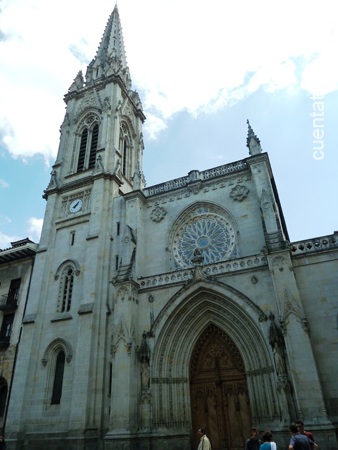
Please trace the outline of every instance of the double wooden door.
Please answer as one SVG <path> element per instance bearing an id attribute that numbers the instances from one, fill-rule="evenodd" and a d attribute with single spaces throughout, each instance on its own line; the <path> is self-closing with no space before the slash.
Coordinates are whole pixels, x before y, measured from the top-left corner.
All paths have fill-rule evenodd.
<path id="1" fill-rule="evenodd" d="M 194 349 L 190 365 L 190 391 L 193 433 L 192 444 L 192 449 L 196 450 L 198 446 L 197 429 L 205 428 L 212 445 L 212 450 L 242 450 L 245 446 L 245 440 L 250 436 L 251 422 L 250 409 L 244 365 L 240 353 L 232 340 L 222 330 L 211 324 L 200 337 Z"/>

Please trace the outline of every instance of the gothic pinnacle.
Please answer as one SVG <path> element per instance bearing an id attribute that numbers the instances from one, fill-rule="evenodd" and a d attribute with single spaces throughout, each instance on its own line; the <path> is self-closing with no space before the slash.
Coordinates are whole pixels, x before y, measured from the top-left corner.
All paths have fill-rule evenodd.
<path id="1" fill-rule="evenodd" d="M 249 120 L 247 120 L 248 130 L 247 141 L 246 145 L 249 149 L 249 153 L 250 155 L 254 155 L 258 154 L 262 152 L 261 144 L 259 139 L 254 132 L 250 124 Z"/>

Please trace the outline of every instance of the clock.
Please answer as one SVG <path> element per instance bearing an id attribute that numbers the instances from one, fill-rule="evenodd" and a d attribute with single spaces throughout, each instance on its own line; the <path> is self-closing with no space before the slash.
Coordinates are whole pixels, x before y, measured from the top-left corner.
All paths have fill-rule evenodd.
<path id="1" fill-rule="evenodd" d="M 72 201 L 69 206 L 69 210 L 71 213 L 75 213 L 81 210 L 82 206 L 82 200 L 80 199 L 76 199 Z"/>

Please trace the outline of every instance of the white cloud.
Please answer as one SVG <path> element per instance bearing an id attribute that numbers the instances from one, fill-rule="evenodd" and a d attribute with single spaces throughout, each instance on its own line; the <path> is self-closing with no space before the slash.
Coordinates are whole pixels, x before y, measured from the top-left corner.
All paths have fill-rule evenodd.
<path id="1" fill-rule="evenodd" d="M 43 219 L 36 218 L 32 216 L 28 221 L 28 226 L 26 230 L 25 235 L 34 242 L 38 243 L 40 239 L 43 222 Z M 11 242 L 14 242 L 23 239 L 23 236 L 11 235 L 4 233 L 0 230 L 0 249 L 5 249 L 11 247 Z M 0 224 L 7 224 L 11 222 L 11 219 L 7 216 L 0 216 Z"/>
<path id="2" fill-rule="evenodd" d="M 7 235 L 3 233 L 0 230 L 0 249 L 3 250 L 11 247 L 11 242 L 14 242 L 21 239 L 22 238 L 14 235 Z"/>
<path id="3" fill-rule="evenodd" d="M 35 242 L 39 242 L 43 223 L 43 219 L 42 219 L 31 217 L 28 221 L 29 226 L 28 231 L 29 237 L 31 240 Z"/>
<path id="4" fill-rule="evenodd" d="M 9 183 L 5 181 L 6 180 L 0 178 L 0 187 L 3 188 L 7 188 L 9 187 Z"/>
<path id="5" fill-rule="evenodd" d="M 238 100 L 260 88 L 273 92 L 285 87 L 299 86 L 311 92 L 327 92 L 337 88 L 338 70 L 333 63 L 338 42 L 336 18 L 333 12 L 334 1 L 328 0 L 322 3 L 286 0 L 281 7 L 268 0 L 226 2 L 222 0 L 210 0 L 207 4 L 199 0 L 127 0 L 119 5 L 127 55 L 133 81 L 141 92 L 148 124 L 145 130 L 149 137 L 154 137 L 165 128 L 167 120 L 177 111 L 186 110 L 193 113 L 214 111 Z M 48 160 L 55 159 L 58 143 L 58 125 L 62 123 L 64 112 L 63 97 L 79 69 L 94 57 L 109 15 L 113 7 L 111 0 L 97 0 L 93 18 L 93 9 L 80 0 L 49 2 L 42 0 L 6 0 L 2 5 L 3 33 L 5 37 L 0 46 L 0 102 L 2 106 L 0 116 L 0 133 L 6 146 L 14 156 L 31 156 L 40 152 Z"/>

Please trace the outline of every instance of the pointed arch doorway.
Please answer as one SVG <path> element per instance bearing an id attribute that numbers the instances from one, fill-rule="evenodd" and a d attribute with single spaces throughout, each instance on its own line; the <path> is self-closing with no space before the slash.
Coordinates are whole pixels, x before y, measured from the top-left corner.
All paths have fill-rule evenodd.
<path id="1" fill-rule="evenodd" d="M 211 442 L 213 450 L 242 450 L 245 446 L 245 441 L 250 434 L 251 424 L 251 416 L 246 378 L 243 361 L 238 349 L 229 336 L 216 326 L 211 324 L 202 334 L 195 345 L 190 362 L 190 391 L 193 437 L 192 448 L 196 449 L 198 445 L 197 429 L 204 427 Z"/>

